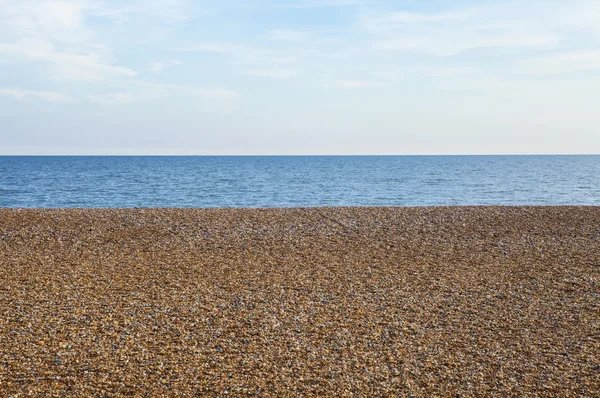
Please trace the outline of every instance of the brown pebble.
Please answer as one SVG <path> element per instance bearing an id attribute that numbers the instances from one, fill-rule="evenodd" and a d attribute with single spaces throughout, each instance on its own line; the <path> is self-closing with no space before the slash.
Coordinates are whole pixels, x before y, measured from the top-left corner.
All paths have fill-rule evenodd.
<path id="1" fill-rule="evenodd" d="M 268 396 L 600 396 L 600 207 L 443 207 L 429 208 L 193 209 L 0 209 L 0 395 L 79 396 L 263 395 Z"/>

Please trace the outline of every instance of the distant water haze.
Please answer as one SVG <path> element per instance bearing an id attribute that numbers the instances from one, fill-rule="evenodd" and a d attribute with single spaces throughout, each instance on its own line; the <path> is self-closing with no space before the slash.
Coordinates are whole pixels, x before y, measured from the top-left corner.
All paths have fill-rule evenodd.
<path id="1" fill-rule="evenodd" d="M 515 205 L 600 205 L 600 155 L 533 156 L 303 156 L 127 157 L 0 157 L 0 207 L 68 207 L 113 208 L 144 207 L 264 207 L 360 206 Z"/>

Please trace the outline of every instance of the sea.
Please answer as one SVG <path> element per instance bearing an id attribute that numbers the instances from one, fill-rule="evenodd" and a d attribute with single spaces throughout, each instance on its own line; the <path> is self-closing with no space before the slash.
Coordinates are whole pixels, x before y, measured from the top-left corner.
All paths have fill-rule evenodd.
<path id="1" fill-rule="evenodd" d="M 532 155 L 528 156 L 24 156 L 0 156 L 0 207 L 11 208 L 237 208 L 343 206 L 443 206 L 478 205 L 600 205 L 600 155 Z"/>

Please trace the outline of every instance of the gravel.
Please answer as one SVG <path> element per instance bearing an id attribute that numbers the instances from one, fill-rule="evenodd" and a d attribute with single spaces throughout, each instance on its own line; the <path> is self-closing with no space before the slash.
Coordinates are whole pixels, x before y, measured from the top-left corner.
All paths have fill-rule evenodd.
<path id="1" fill-rule="evenodd" d="M 13 396 L 211 396 L 218 395 L 241 396 L 600 396 L 600 207 L 433 207 L 421 208 L 202 209 L 0 209 L 0 395 Z"/>

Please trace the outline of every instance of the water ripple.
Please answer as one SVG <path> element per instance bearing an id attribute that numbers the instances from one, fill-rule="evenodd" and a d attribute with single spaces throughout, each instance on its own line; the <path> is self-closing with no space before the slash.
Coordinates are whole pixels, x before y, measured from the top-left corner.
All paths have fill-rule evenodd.
<path id="1" fill-rule="evenodd" d="M 581 156 L 436 156 L 248 157 L 0 157 L 0 207 L 268 207 L 335 206 L 474 205 L 600 205 L 600 155 Z"/>

